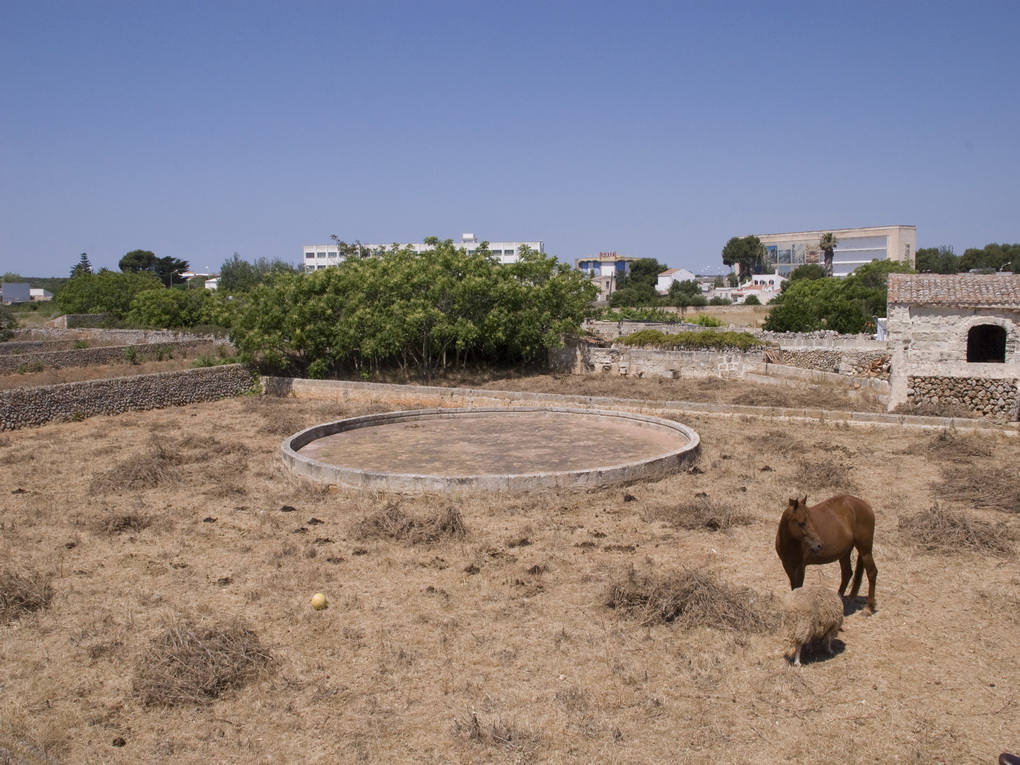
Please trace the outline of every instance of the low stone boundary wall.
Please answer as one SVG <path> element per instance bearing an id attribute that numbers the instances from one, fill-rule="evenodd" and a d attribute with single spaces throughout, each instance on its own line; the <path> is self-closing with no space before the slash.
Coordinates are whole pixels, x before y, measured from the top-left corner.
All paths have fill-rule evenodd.
<path id="1" fill-rule="evenodd" d="M 74 367 L 94 366 L 132 361 L 157 360 L 169 357 L 175 352 L 209 345 L 211 341 L 202 339 L 162 343 L 150 343 L 139 345 L 113 346 L 68 350 L 27 353 L 15 355 L 0 355 L 0 375 L 21 372 Z"/>
<path id="2" fill-rule="evenodd" d="M 1020 381 L 1007 379 L 992 379 L 965 377 L 907 376 L 908 402 L 915 406 L 932 405 L 960 405 L 989 417 L 1011 420 L 1020 419 Z"/>
<path id="3" fill-rule="evenodd" d="M 362 402 L 383 403 L 404 409 L 443 407 L 542 406 L 576 406 L 637 412 L 663 417 L 678 417 L 692 414 L 729 417 L 755 417 L 846 426 L 887 426 L 989 431 L 1017 435 L 1020 429 L 1017 423 L 1005 423 L 977 419 L 906 415 L 901 414 L 719 404 L 696 402 L 663 402 L 605 397 L 564 395 L 482 389 L 451 388 L 342 381 L 311 380 L 295 378 L 261 377 L 263 393 L 267 395 L 339 402 Z"/>
<path id="4" fill-rule="evenodd" d="M 0 357 L 12 355 L 50 351 L 58 351 L 74 349 L 76 340 L 59 340 L 51 341 L 29 340 L 23 341 L 10 341 L 0 343 Z"/>
<path id="5" fill-rule="evenodd" d="M 891 355 L 884 351 L 833 349 L 799 349 L 771 348 L 765 351 L 765 360 L 769 363 L 858 377 L 867 377 L 888 380 L 891 366 Z"/>
<path id="6" fill-rule="evenodd" d="M 615 346 L 606 348 L 576 341 L 568 341 L 563 348 L 552 351 L 548 356 L 551 371 L 563 374 L 610 374 L 639 377 L 654 376 L 672 379 L 695 377 L 735 377 L 750 373 L 764 373 L 763 355 L 761 349 L 745 351 L 673 350 L 661 349 L 647 349 Z"/>
<path id="7" fill-rule="evenodd" d="M 0 391 L 0 431 L 12 430 L 55 422 L 78 420 L 98 415 L 112 415 L 128 411 L 156 409 L 234 397 L 250 391 L 255 383 L 255 377 L 244 364 L 227 365 L 136 376 Z"/>
<path id="8" fill-rule="evenodd" d="M 88 328 L 66 329 L 47 327 L 32 328 L 15 330 L 15 341 L 40 341 L 92 340 L 109 344 L 134 345 L 165 342 L 180 342 L 194 340 L 225 343 L 230 342 L 225 338 L 210 334 L 198 334 L 190 332 L 173 330 L 143 330 Z"/>
<path id="9" fill-rule="evenodd" d="M 858 334 L 854 335 L 842 334 L 832 331 L 821 331 L 801 333 L 785 333 L 756 330 L 752 333 L 760 339 L 773 343 L 783 348 L 816 348 L 886 350 L 888 346 L 887 341 L 876 339 L 875 335 L 869 334 Z"/>

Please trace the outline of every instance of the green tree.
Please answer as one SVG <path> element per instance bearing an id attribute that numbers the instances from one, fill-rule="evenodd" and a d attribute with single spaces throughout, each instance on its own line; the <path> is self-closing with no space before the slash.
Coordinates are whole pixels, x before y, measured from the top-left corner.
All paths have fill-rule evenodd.
<path id="1" fill-rule="evenodd" d="M 701 294 L 701 288 L 697 281 L 691 280 L 686 280 L 682 281 L 674 281 L 670 286 L 668 294 L 671 298 L 678 293 L 683 293 L 691 297 Z"/>
<path id="2" fill-rule="evenodd" d="M 923 273 L 954 274 L 960 271 L 960 258 L 956 256 L 951 246 L 941 246 L 929 248 L 919 248 L 915 254 L 915 267 L 918 272 Z"/>
<path id="3" fill-rule="evenodd" d="M 984 270 L 991 271 L 1010 270 L 1014 272 L 1020 272 L 1020 244 L 1000 244 L 995 243 L 986 245 L 983 249 L 971 248 L 967 249 L 959 259 L 959 267 L 961 272 L 966 272 L 972 270 Z"/>
<path id="4" fill-rule="evenodd" d="M 189 269 L 189 262 L 168 256 L 161 258 L 157 257 L 153 252 L 144 250 L 134 250 L 122 257 L 118 265 L 122 272 L 149 273 L 157 277 L 164 286 L 169 287 L 175 284 L 181 284 L 186 280 L 180 275 Z"/>
<path id="5" fill-rule="evenodd" d="M 800 279 L 818 279 L 827 277 L 824 266 L 817 264 L 803 264 L 793 269 L 789 276 L 789 281 L 794 281 Z"/>
<path id="6" fill-rule="evenodd" d="M 249 291 L 259 284 L 263 283 L 275 275 L 286 274 L 295 274 L 300 271 L 297 267 L 279 258 L 274 259 L 260 258 L 252 262 L 242 259 L 236 251 L 232 257 L 228 259 L 221 265 L 218 285 L 218 289 L 228 293 L 239 293 Z"/>
<path id="7" fill-rule="evenodd" d="M 838 243 L 837 239 L 830 231 L 822 235 L 819 240 L 818 247 L 823 253 L 823 265 L 826 276 L 832 276 L 833 272 L 833 264 L 834 250 Z"/>
<path id="8" fill-rule="evenodd" d="M 736 267 L 739 272 L 739 278 L 745 278 L 751 274 L 762 273 L 768 263 L 767 252 L 765 247 L 757 236 L 746 236 L 744 237 L 734 237 L 729 240 L 722 250 L 722 260 L 725 265 Z"/>
<path id="9" fill-rule="evenodd" d="M 788 283 L 786 290 L 771 303 L 773 307 L 762 327 L 767 330 L 785 332 L 806 332 L 826 329 L 842 333 L 860 333 L 873 331 L 876 319 L 886 315 L 888 273 L 911 273 L 910 264 L 901 262 L 875 260 L 858 268 L 850 275 L 844 278 L 800 279 Z"/>
<path id="10" fill-rule="evenodd" d="M 580 273 L 544 254 L 522 249 L 519 262 L 500 266 L 483 250 L 470 254 L 448 241 L 429 240 L 436 249 L 420 254 L 408 248 L 391 250 L 377 257 L 349 260 L 341 268 L 328 268 L 305 274 L 282 274 L 239 297 L 231 334 L 243 359 L 258 363 L 263 369 L 321 377 L 386 368 L 414 369 L 427 378 L 438 369 L 469 362 L 532 363 L 543 360 L 548 348 L 559 343 L 562 333 L 578 331 L 584 318 L 591 314 L 596 288 Z"/>
<path id="11" fill-rule="evenodd" d="M 659 297 L 654 288 L 644 283 L 638 282 L 623 287 L 613 292 L 609 300 L 609 306 L 614 307 L 633 307 L 652 306 L 657 303 Z"/>
<path id="12" fill-rule="evenodd" d="M 145 272 L 155 274 L 156 270 L 156 265 L 159 259 L 153 252 L 144 250 L 134 250 L 125 254 L 118 263 L 118 266 L 122 272 Z"/>
<path id="13" fill-rule="evenodd" d="M 94 272 L 87 253 L 82 252 L 78 263 L 71 269 L 70 276 L 72 278 L 83 274 L 87 274 L 91 275 Z"/>
<path id="14" fill-rule="evenodd" d="M 56 295 L 54 299 L 60 309 L 65 313 L 96 314 L 105 314 L 116 319 L 123 319 L 129 313 L 133 299 L 138 293 L 160 287 L 160 281 L 151 273 L 119 272 L 102 269 L 94 274 L 82 274 L 68 281 Z"/>
<path id="15" fill-rule="evenodd" d="M 161 288 L 145 290 L 136 294 L 133 298 L 127 318 L 129 322 L 147 327 L 170 329 L 183 329 L 206 323 L 206 303 L 209 298 L 209 290 L 174 290 Z"/>
<path id="16" fill-rule="evenodd" d="M 753 306 L 757 305 L 760 306 L 761 302 L 756 295 L 749 295 L 743 302 L 744 305 L 749 305 Z"/>

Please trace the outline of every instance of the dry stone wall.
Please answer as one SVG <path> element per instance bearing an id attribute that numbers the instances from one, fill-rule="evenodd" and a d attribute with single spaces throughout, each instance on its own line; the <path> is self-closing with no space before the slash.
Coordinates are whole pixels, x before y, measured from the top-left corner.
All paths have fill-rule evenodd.
<path id="1" fill-rule="evenodd" d="M 1020 406 L 1020 392 L 1017 380 L 935 376 L 907 376 L 908 401 L 917 407 L 930 406 L 961 405 L 982 415 L 998 419 L 1017 420 Z"/>
<path id="2" fill-rule="evenodd" d="M 549 354 L 550 368 L 555 372 L 569 374 L 608 374 L 639 377 L 649 376 L 673 379 L 692 377 L 735 377 L 750 373 L 759 373 L 765 369 L 761 349 L 746 351 L 695 351 L 633 348 L 627 347 L 600 347 L 581 342 L 568 342 L 564 348 L 555 350 Z"/>
<path id="3" fill-rule="evenodd" d="M 170 343 L 150 343 L 138 346 L 110 346 L 81 349 L 27 353 L 16 355 L 0 355 L 0 374 L 10 374 L 18 372 L 75 367 L 95 366 L 130 361 L 158 360 L 171 357 L 174 352 L 209 345 L 205 339 Z"/>
<path id="4" fill-rule="evenodd" d="M 37 426 L 52 422 L 79 420 L 98 415 L 119 414 L 128 411 L 157 409 L 238 396 L 251 391 L 256 381 L 251 371 L 242 364 L 220 366 L 127 377 L 0 391 L 0 431 Z"/>
<path id="5" fill-rule="evenodd" d="M 853 350 L 823 348 L 794 350 L 778 348 L 771 348 L 766 351 L 766 362 L 776 364 L 857 377 L 868 377 L 889 380 L 891 355 L 883 351 Z"/>

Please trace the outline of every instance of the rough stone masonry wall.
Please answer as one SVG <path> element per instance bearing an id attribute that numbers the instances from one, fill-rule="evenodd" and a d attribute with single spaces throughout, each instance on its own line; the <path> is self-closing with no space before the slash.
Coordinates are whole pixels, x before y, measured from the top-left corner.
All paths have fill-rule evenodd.
<path id="1" fill-rule="evenodd" d="M 249 369 L 239 364 L 228 365 L 136 376 L 0 391 L 0 431 L 43 425 L 52 422 L 77 420 L 98 415 L 112 415 L 128 411 L 156 409 L 233 397 L 251 391 L 256 381 Z"/>
<path id="2" fill-rule="evenodd" d="M 623 347 L 602 348 L 581 342 L 568 342 L 564 348 L 556 349 L 549 354 L 550 369 L 555 372 L 570 374 L 609 374 L 638 377 L 649 376 L 673 379 L 691 377 L 736 377 L 751 372 L 761 373 L 764 368 L 761 350 L 739 351 L 697 351 L 650 349 Z"/>
<path id="3" fill-rule="evenodd" d="M 908 400 L 915 406 L 961 405 L 982 415 L 998 419 L 1017 420 L 1020 403 L 1020 392 L 1017 380 L 964 377 L 908 376 Z"/>
<path id="4" fill-rule="evenodd" d="M 110 346 L 91 348 L 6 355 L 0 354 L 0 374 L 10 374 L 23 371 L 38 371 L 71 367 L 83 367 L 125 362 L 130 361 L 157 360 L 170 357 L 174 352 L 209 345 L 209 340 L 191 340 L 171 343 L 151 343 L 135 346 Z"/>
<path id="5" fill-rule="evenodd" d="M 766 351 L 766 361 L 787 366 L 859 377 L 868 377 L 889 380 L 891 356 L 887 352 L 877 351 L 816 348 L 812 349 L 779 349 L 771 348 Z"/>

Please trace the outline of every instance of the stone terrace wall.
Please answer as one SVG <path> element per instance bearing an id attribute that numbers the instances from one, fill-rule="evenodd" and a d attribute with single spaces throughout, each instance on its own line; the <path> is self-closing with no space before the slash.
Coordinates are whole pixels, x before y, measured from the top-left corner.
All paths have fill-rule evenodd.
<path id="1" fill-rule="evenodd" d="M 22 371 L 40 371 L 44 369 L 52 369 L 93 366 L 129 361 L 133 355 L 137 361 L 166 358 L 176 351 L 210 345 L 210 340 L 190 340 L 186 341 L 122 346 L 108 346 L 92 348 L 7 355 L 0 354 L 0 374 L 10 374 Z"/>
<path id="2" fill-rule="evenodd" d="M 233 397 L 249 392 L 255 384 L 255 377 L 244 365 L 228 365 L 136 376 L 0 391 L 0 431 L 37 426 L 52 422 L 79 420 L 92 416 L 118 414 L 128 411 L 156 409 Z"/>
<path id="3" fill-rule="evenodd" d="M 964 377 L 908 376 L 908 401 L 916 406 L 961 405 L 984 416 L 1014 421 L 1020 418 L 1020 391 L 1017 380 Z"/>
<path id="4" fill-rule="evenodd" d="M 851 349 L 885 351 L 889 348 L 887 341 L 875 339 L 874 335 L 866 334 L 849 335 L 841 334 L 831 331 L 822 331 L 803 333 L 791 333 L 769 332 L 761 330 L 753 330 L 752 334 L 762 340 L 770 342 L 783 348 L 818 348 Z"/>
<path id="5" fill-rule="evenodd" d="M 189 332 L 172 330 L 142 330 L 90 328 L 64 329 L 48 327 L 15 330 L 16 341 L 44 341 L 91 340 L 122 345 L 174 342 L 197 340 L 226 343 L 226 338 L 208 334 L 197 334 Z"/>
<path id="6" fill-rule="evenodd" d="M 826 348 L 810 349 L 777 349 L 771 348 L 765 351 L 765 360 L 769 363 L 780 364 L 799 368 L 858 377 L 870 377 L 888 380 L 890 372 L 891 355 L 883 351 L 851 350 Z"/>
<path id="7" fill-rule="evenodd" d="M 584 343 L 568 343 L 564 348 L 553 351 L 549 356 L 550 366 L 554 372 L 569 374 L 612 374 L 637 377 L 654 376 L 673 379 L 689 377 L 735 377 L 750 373 L 760 373 L 764 371 L 763 355 L 760 349 L 748 351 L 722 351 L 645 349 L 625 347 L 602 348 Z"/>
<path id="8" fill-rule="evenodd" d="M 0 342 L 0 356 L 4 356 L 31 353 L 36 353 L 46 351 L 53 351 L 70 350 L 74 348 L 75 340 L 70 340 L 48 341 L 31 341 L 33 340 Z"/>

